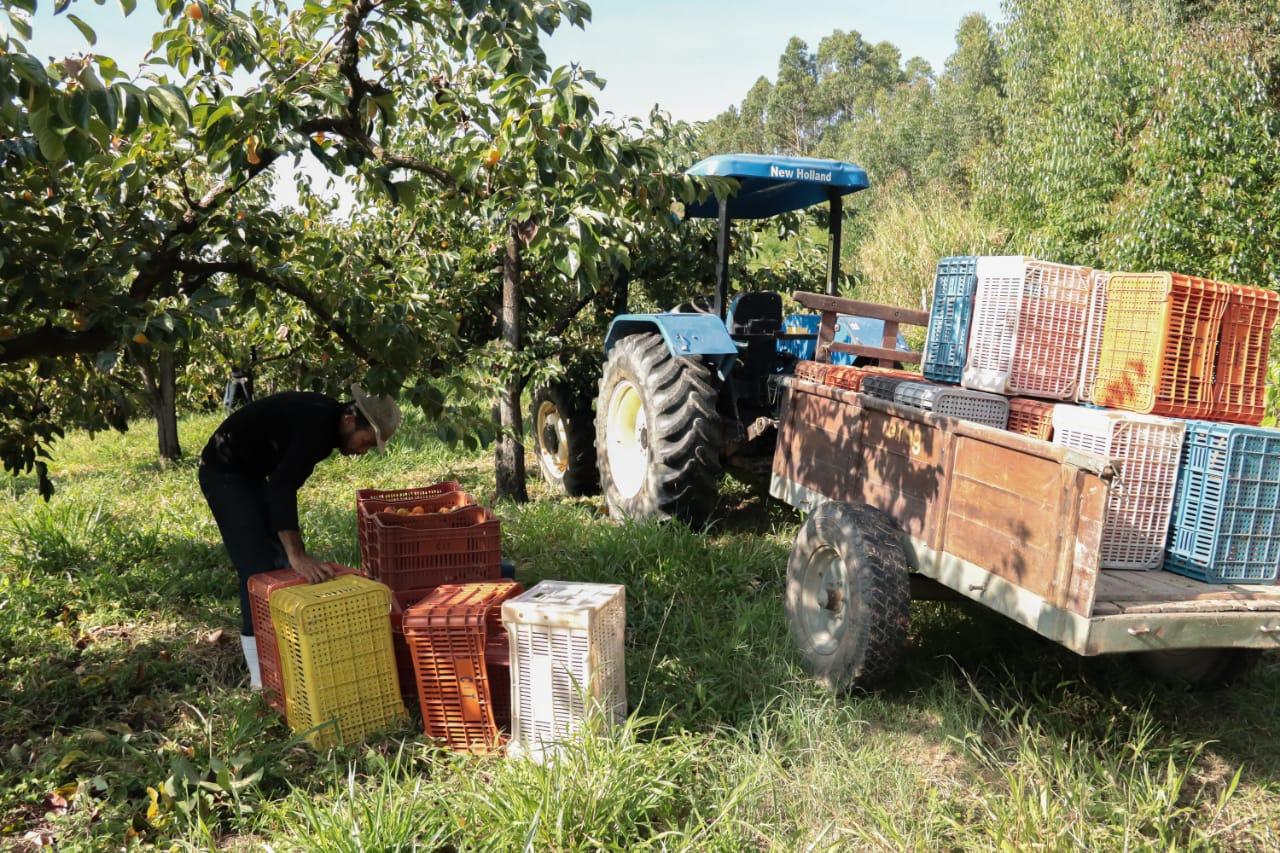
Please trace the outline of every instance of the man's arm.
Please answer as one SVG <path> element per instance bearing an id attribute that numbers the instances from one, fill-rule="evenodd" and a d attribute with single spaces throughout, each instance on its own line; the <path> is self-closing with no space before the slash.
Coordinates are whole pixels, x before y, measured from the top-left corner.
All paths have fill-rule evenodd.
<path id="1" fill-rule="evenodd" d="M 322 581 L 332 576 L 330 565 L 319 560 L 307 553 L 301 536 L 297 510 L 297 492 L 313 471 L 318 452 L 310 446 L 309 436 L 295 434 L 268 480 L 268 510 L 271 524 L 283 546 L 291 567 L 311 583 Z"/>
<path id="2" fill-rule="evenodd" d="M 300 574 L 310 583 L 317 583 L 333 577 L 332 563 L 323 562 L 306 553 L 299 530 L 280 530 L 277 534 L 284 548 L 291 567 Z"/>

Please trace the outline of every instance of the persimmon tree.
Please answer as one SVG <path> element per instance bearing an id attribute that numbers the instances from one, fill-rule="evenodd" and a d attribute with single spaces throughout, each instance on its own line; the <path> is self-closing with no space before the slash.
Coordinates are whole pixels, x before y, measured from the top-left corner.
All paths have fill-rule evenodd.
<path id="1" fill-rule="evenodd" d="M 550 68 L 539 40 L 563 23 L 585 25 L 590 9 L 578 0 L 353 0 L 290 5 L 264 0 L 250 4 L 157 2 L 165 21 L 139 74 L 130 77 L 110 58 L 89 52 L 44 65 L 28 49 L 34 0 L 10 0 L 0 40 L 0 288 L 0 457 L 11 472 L 36 470 L 45 493 L 47 448 L 66 428 L 122 428 L 147 396 L 171 418 L 181 352 L 204 334 L 289 304 L 315 349 L 345 354 L 369 389 L 393 392 L 435 414 L 445 403 L 436 379 L 454 374 L 477 351 L 488 353 L 503 383 L 504 413 L 532 368 L 523 341 L 555 338 L 631 258 L 637 230 L 665 227 L 671 202 L 699 191 L 667 159 L 675 129 L 665 123 L 620 125 L 599 122 L 590 71 Z M 312 157 L 354 194 L 356 211 L 338 218 L 299 171 L 299 212 L 273 206 L 267 177 L 278 163 Z M 498 318 L 503 303 L 534 308 L 525 328 Z M 508 441 L 518 442 L 519 414 L 503 419 Z M 176 430 L 162 454 L 177 454 Z"/>

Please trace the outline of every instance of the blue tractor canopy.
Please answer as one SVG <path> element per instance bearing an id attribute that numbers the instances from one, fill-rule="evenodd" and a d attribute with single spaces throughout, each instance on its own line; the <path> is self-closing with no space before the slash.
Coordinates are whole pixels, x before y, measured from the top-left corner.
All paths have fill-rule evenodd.
<path id="1" fill-rule="evenodd" d="M 738 192 L 726 200 L 728 219 L 759 219 L 806 208 L 868 188 L 870 184 L 864 169 L 847 162 L 800 157 L 789 157 L 748 154 L 725 154 L 706 158 L 687 170 L 688 175 L 734 178 L 739 182 Z M 721 201 L 710 195 L 706 200 L 687 205 L 685 212 L 688 217 L 711 218 L 720 216 Z"/>

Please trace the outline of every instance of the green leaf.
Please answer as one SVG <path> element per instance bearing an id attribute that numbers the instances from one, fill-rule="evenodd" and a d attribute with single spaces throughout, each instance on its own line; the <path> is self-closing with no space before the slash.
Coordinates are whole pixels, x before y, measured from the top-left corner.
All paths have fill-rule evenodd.
<path id="1" fill-rule="evenodd" d="M 136 130 L 139 124 L 141 105 L 141 100 L 137 95 L 121 88 L 120 91 L 123 98 L 125 111 L 124 122 L 121 128 L 121 132 L 126 135 L 131 134 Z"/>
<path id="2" fill-rule="evenodd" d="M 117 101 L 114 93 L 103 89 L 99 89 L 89 92 L 89 98 L 90 102 L 104 124 L 110 129 L 114 130 L 118 121 Z"/>
<path id="3" fill-rule="evenodd" d="M 186 102 L 176 87 L 165 85 L 153 87 L 147 91 L 147 100 L 156 109 L 158 113 L 169 118 L 172 124 L 180 130 L 184 130 L 189 124 L 189 114 Z"/>
<path id="4" fill-rule="evenodd" d="M 119 0 L 122 11 L 125 16 L 129 15 L 136 9 L 136 0 Z"/>
<path id="5" fill-rule="evenodd" d="M 67 19 L 72 22 L 86 39 L 90 45 L 96 44 L 96 34 L 91 27 L 75 14 L 68 14 Z"/>
<path id="6" fill-rule="evenodd" d="M 65 11 L 71 4 L 72 0 L 56 0 L 54 10 L 54 14 L 57 15 Z"/>
<path id="7" fill-rule="evenodd" d="M 10 57 L 15 72 L 23 79 L 35 86 L 42 88 L 49 88 L 49 77 L 43 65 L 37 60 L 30 56 L 22 54 L 17 54 Z"/>
<path id="8" fill-rule="evenodd" d="M 65 154 L 62 138 L 48 123 L 52 115 L 49 109 L 45 108 L 33 111 L 28 115 L 28 124 L 35 136 L 41 152 L 44 157 L 51 162 L 59 162 L 64 158 Z"/>
<path id="9" fill-rule="evenodd" d="M 31 29 L 28 20 L 24 17 L 22 13 L 16 10 L 7 10 L 7 16 L 13 29 L 17 31 L 17 40 L 25 39 L 29 40 L 31 37 Z M 10 36 L 9 29 L 0 20 L 0 41 L 7 40 Z"/>

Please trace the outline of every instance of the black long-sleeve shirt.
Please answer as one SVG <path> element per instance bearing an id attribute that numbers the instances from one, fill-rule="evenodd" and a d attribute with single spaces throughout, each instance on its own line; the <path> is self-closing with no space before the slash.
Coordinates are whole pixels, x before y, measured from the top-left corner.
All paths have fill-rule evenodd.
<path id="1" fill-rule="evenodd" d="M 259 399 L 234 412 L 217 428 L 202 452 L 201 463 L 216 469 L 264 480 L 267 484 L 269 521 L 275 531 L 298 530 L 297 491 L 311 474 L 316 464 L 330 455 L 339 445 L 339 425 L 343 405 L 326 395 L 308 392 L 284 392 Z"/>

